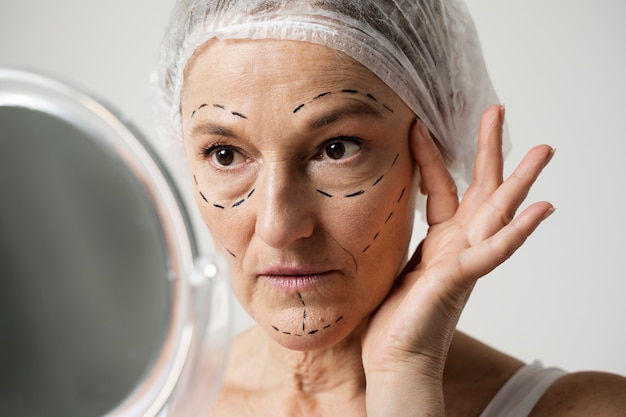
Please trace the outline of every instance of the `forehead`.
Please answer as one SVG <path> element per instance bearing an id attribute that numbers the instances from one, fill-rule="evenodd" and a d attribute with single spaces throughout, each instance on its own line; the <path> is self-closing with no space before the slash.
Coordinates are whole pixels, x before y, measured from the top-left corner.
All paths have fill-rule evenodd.
<path id="1" fill-rule="evenodd" d="M 305 42 L 280 40 L 235 40 L 219 41 L 213 40 L 198 49 L 186 67 L 182 95 L 183 102 L 201 100 L 207 96 L 225 99 L 240 97 L 244 99 L 260 98 L 269 94 L 281 94 L 283 100 L 293 101 L 285 104 L 292 104 L 327 91 L 339 91 L 346 88 L 360 89 L 365 93 L 374 93 L 389 100 L 396 95 L 383 82 L 365 67 L 344 54 L 326 47 Z"/>

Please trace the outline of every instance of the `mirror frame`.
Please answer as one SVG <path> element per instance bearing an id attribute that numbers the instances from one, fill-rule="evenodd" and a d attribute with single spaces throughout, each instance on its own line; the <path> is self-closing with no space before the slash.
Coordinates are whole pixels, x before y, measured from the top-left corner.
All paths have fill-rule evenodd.
<path id="1" fill-rule="evenodd" d="M 161 347 L 135 389 L 106 416 L 126 417 L 167 415 L 182 408 L 171 403 L 180 395 L 181 388 L 189 387 L 190 382 L 195 379 L 201 365 L 212 362 L 218 370 L 210 377 L 216 379 L 210 392 L 204 391 L 202 397 L 193 393 L 190 399 L 196 409 L 206 409 L 216 394 L 222 375 L 231 335 L 230 289 L 223 282 L 226 268 L 223 260 L 210 257 L 199 257 L 197 243 L 190 218 L 173 179 L 147 140 L 119 114 L 100 100 L 67 82 L 33 71 L 11 68 L 0 68 L 0 106 L 20 107 L 43 112 L 63 120 L 83 132 L 100 145 L 113 151 L 136 177 L 145 190 L 160 222 L 168 254 L 169 306 L 169 319 Z M 220 349 L 217 356 L 208 359 L 204 347 L 209 344 Z M 220 319 L 217 343 L 208 339 L 216 333 L 215 323 L 211 323 L 216 312 Z M 180 399 L 174 403 L 185 403 Z"/>

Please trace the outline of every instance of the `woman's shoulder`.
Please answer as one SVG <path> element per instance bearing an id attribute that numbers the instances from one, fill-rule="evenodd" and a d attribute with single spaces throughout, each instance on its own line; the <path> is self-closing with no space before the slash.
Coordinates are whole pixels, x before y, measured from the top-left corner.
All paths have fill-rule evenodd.
<path id="1" fill-rule="evenodd" d="M 533 410 L 529 417 L 569 417 L 586 416 L 621 417 L 626 416 L 626 378 L 621 376 L 602 372 L 577 372 L 563 375 L 549 388 Z"/>
<path id="2" fill-rule="evenodd" d="M 455 335 L 448 354 L 443 379 L 444 398 L 446 407 L 446 416 L 451 417 L 472 415 L 479 416 L 509 379 L 525 364 L 512 357 L 494 349 L 458 331 Z"/>
<path id="3" fill-rule="evenodd" d="M 482 415 L 488 406 L 492 409 L 502 406 L 509 407 L 513 396 L 518 408 L 529 408 L 529 417 L 626 416 L 626 378 L 616 375 L 599 372 L 588 372 L 568 373 L 556 370 L 543 368 L 537 364 L 528 365 L 463 334 L 458 332 L 451 347 L 444 375 L 444 395 L 446 399 L 446 416 L 453 417 L 459 415 Z M 493 415 L 502 415 L 498 411 Z"/>

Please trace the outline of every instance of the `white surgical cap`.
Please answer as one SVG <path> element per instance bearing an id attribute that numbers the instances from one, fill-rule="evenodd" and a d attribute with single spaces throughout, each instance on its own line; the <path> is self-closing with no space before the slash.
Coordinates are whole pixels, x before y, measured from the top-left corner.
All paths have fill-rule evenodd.
<path id="1" fill-rule="evenodd" d="M 487 106 L 498 102 L 485 65 L 477 33 L 465 4 L 459 0 L 179 0 L 175 6 L 162 48 L 160 69 L 158 75 L 157 119 L 161 132 L 170 144 L 168 154 L 177 154 L 184 159 L 180 107 L 180 100 L 185 67 L 197 48 L 210 39 L 277 39 L 303 41 L 322 45 L 343 52 L 365 66 L 391 88 L 427 126 L 444 149 L 449 168 L 461 191 L 471 182 L 480 116 Z"/>

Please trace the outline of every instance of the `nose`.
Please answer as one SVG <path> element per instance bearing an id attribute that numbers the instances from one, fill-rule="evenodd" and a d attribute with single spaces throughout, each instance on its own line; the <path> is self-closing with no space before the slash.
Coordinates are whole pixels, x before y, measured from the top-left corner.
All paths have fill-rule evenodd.
<path id="1" fill-rule="evenodd" d="M 277 249 L 282 249 L 300 239 L 309 237 L 313 234 L 315 225 L 314 218 L 314 208 L 310 201 L 310 192 L 305 175 L 289 169 L 281 164 L 277 164 L 266 168 L 257 180 L 256 189 L 258 196 L 257 204 L 256 233 L 267 245 Z"/>

